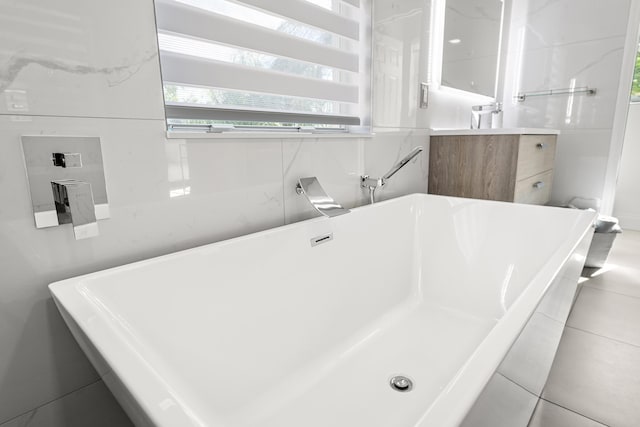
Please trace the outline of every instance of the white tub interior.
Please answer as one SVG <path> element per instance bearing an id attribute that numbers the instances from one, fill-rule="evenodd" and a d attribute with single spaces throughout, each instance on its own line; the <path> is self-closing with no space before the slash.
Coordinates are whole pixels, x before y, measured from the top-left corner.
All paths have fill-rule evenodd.
<path id="1" fill-rule="evenodd" d="M 523 325 L 516 322 L 528 318 L 553 277 L 588 228 L 592 215 L 568 210 L 418 195 L 357 209 L 341 217 L 313 220 L 53 284 L 51 290 L 79 340 L 89 340 L 151 420 L 159 425 L 246 426 L 383 426 L 444 425 L 459 422 L 493 372 L 476 372 L 478 366 L 497 365 Z M 400 393 L 389 388 L 388 380 L 395 374 L 409 375 L 416 387 L 409 393 Z M 312 247 L 309 239 L 331 232 L 334 240 Z M 449 416 L 441 415 L 456 410 L 463 412 Z"/>

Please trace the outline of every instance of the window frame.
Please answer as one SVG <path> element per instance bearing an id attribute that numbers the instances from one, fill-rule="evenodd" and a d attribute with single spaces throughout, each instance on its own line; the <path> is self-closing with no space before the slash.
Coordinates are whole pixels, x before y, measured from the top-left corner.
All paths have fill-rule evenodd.
<path id="1" fill-rule="evenodd" d="M 360 34 L 358 55 L 359 71 L 355 74 L 359 93 L 358 102 L 354 104 L 359 117 L 359 124 L 353 124 L 351 115 L 308 114 L 310 118 L 321 116 L 329 118 L 336 117 L 335 124 L 329 123 L 313 125 L 297 124 L 283 120 L 275 121 L 279 126 L 215 123 L 222 121 L 232 121 L 234 110 L 221 107 L 201 107 L 167 101 L 165 94 L 165 84 L 174 85 L 174 83 L 166 82 L 161 74 L 166 131 L 169 138 L 221 138 L 252 137 L 256 138 L 289 137 L 298 138 L 302 137 L 325 138 L 347 137 L 351 136 L 360 137 L 372 136 L 372 90 L 373 78 L 372 67 L 373 33 L 372 0 L 360 0 L 360 8 L 363 15 L 360 21 Z M 274 111 L 266 109 L 253 111 L 243 111 L 235 122 L 247 122 L 246 116 L 257 117 L 261 115 L 272 118 L 276 116 L 280 118 L 289 116 L 295 118 L 303 117 L 307 114 L 300 112 Z M 208 121 L 208 123 L 174 123 L 179 120 Z M 180 117 L 174 117 L 179 110 L 185 111 Z M 215 118 L 207 115 L 215 115 L 217 111 L 220 115 Z M 156 26 L 156 32 L 160 35 L 160 28 Z M 273 95 L 285 96 L 281 92 Z"/>

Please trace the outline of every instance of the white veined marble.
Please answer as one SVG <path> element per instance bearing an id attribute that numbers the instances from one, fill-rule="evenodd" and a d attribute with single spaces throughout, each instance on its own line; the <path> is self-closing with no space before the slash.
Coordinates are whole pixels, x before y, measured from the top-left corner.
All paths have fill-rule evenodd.
<path id="1" fill-rule="evenodd" d="M 109 3 L 109 7 L 96 7 L 93 3 L 80 0 L 58 0 L 54 2 L 28 1 L 7 1 L 0 3 L 0 114 L 146 118 L 160 119 L 164 116 L 153 7 L 152 2 L 116 0 Z"/>
<path id="2" fill-rule="evenodd" d="M 609 2 L 572 0 L 562 1 L 528 0 L 514 0 L 509 41 L 504 103 L 504 126 L 509 127 L 546 127 L 560 129 L 553 187 L 551 198 L 554 204 L 566 204 L 574 197 L 590 198 L 600 200 L 609 198 L 603 181 L 617 162 L 610 161 L 614 122 L 614 113 L 619 104 L 618 100 L 621 71 L 631 4 L 630 0 L 616 0 Z M 598 91 L 594 97 L 583 94 L 531 97 L 520 103 L 514 98 L 518 93 L 582 87 L 594 88 Z"/>

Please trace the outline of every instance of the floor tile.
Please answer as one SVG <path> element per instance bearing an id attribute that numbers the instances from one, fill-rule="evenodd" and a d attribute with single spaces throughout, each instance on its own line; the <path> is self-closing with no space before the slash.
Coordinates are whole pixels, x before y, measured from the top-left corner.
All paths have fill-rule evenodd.
<path id="1" fill-rule="evenodd" d="M 624 230 L 622 234 L 618 234 L 615 240 L 608 260 L 629 265 L 634 265 L 638 268 L 640 268 L 640 231 Z"/>
<path id="2" fill-rule="evenodd" d="M 640 232 L 627 230 L 617 236 L 604 268 L 600 269 L 595 268 L 591 269 L 585 268 L 582 275 L 589 279 L 584 282 L 584 286 L 620 293 L 627 295 L 640 297 Z"/>
<path id="3" fill-rule="evenodd" d="M 620 241 L 620 245 L 615 242 L 604 268 L 585 268 L 581 274 L 585 280 L 583 285 L 599 289 L 608 290 L 634 296 L 640 296 L 640 247 L 635 254 L 630 248 L 632 244 Z M 627 237 L 629 241 L 631 237 L 640 239 L 640 235 L 635 236 Z"/>
<path id="4" fill-rule="evenodd" d="M 101 380 L 85 387 L 0 425 L 0 427 L 124 427 L 132 427 L 134 426 Z"/>
<path id="5" fill-rule="evenodd" d="M 620 294 L 587 287 L 583 287 L 580 293 L 566 325 L 572 327 L 635 345 L 640 347 L 640 298 Z"/>
<path id="6" fill-rule="evenodd" d="M 492 427 L 503 427 L 524 426 L 528 421 L 536 405 L 538 397 L 532 394 L 503 376 L 497 373 L 491 377 L 489 382 L 461 424 L 461 427 L 479 427 L 483 426 Z"/>
<path id="7" fill-rule="evenodd" d="M 585 287 L 609 291 L 631 296 L 640 297 L 640 266 L 637 268 L 630 267 L 609 261 L 603 271 L 597 271 L 595 277 L 589 277 L 583 283 Z"/>
<path id="8" fill-rule="evenodd" d="M 604 425 L 583 416 L 541 399 L 536 407 L 535 411 L 529 424 L 529 427 L 604 427 Z"/>
<path id="9" fill-rule="evenodd" d="M 567 327 L 565 331 L 543 395 L 544 399 L 604 424 L 619 427 L 636 427 L 640 425 L 640 354 L 640 348 L 586 332 Z"/>

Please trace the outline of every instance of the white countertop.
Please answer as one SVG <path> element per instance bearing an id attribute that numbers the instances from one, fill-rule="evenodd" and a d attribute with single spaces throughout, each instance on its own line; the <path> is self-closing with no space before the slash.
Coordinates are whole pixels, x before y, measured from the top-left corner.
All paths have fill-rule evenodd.
<path id="1" fill-rule="evenodd" d="M 538 128 L 496 128 L 494 129 L 431 129 L 431 136 L 438 136 L 461 135 L 493 135 L 516 134 L 551 134 L 556 135 L 560 134 L 560 131 L 556 129 Z"/>

